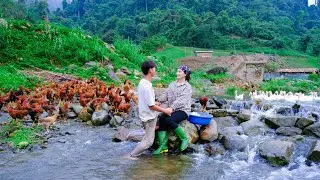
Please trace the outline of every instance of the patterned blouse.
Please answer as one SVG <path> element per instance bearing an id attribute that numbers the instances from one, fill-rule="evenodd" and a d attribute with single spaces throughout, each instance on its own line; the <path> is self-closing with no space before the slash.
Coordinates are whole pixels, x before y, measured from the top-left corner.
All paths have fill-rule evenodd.
<path id="1" fill-rule="evenodd" d="M 190 113 L 191 109 L 192 93 L 192 89 L 190 84 L 186 81 L 185 83 L 181 84 L 178 85 L 176 81 L 175 81 L 171 83 L 170 84 L 169 86 L 158 99 L 159 102 L 161 103 L 165 102 L 169 104 L 167 105 L 173 109 L 173 111 L 178 111 L 180 110 L 185 112 L 188 114 Z"/>

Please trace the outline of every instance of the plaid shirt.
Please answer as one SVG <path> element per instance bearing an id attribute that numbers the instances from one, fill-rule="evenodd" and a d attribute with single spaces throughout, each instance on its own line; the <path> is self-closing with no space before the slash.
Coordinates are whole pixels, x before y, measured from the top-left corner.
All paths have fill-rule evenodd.
<path id="1" fill-rule="evenodd" d="M 162 103 L 165 102 L 167 102 L 169 107 L 170 107 L 175 111 L 181 110 L 189 114 L 191 110 L 191 104 L 192 90 L 191 85 L 187 82 L 178 85 L 176 81 L 170 83 L 169 87 L 165 90 L 163 94 L 158 98 L 158 101 Z"/>

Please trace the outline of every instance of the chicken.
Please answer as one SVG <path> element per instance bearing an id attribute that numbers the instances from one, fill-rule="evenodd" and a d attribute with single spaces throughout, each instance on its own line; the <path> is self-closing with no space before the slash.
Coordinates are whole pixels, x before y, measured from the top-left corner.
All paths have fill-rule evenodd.
<path id="1" fill-rule="evenodd" d="M 63 118 L 63 121 L 66 122 L 67 122 L 67 115 L 69 111 L 69 102 L 65 102 L 61 104 L 63 105 L 59 107 L 61 111 L 60 111 Z"/>
<path id="2" fill-rule="evenodd" d="M 42 113 L 43 113 L 43 109 L 42 109 L 41 105 L 37 104 L 33 104 L 28 111 L 28 113 L 30 116 L 33 122 L 37 121 Z"/>
<path id="3" fill-rule="evenodd" d="M 106 102 L 107 99 L 105 98 L 97 98 L 93 100 L 92 100 L 90 104 L 90 107 L 96 111 L 99 111 L 101 107 L 101 104 L 105 102 Z"/>
<path id="4" fill-rule="evenodd" d="M 12 89 L 11 89 L 8 94 L 9 100 L 9 102 L 14 102 L 18 99 L 16 95 L 14 93 Z"/>
<path id="5" fill-rule="evenodd" d="M 199 99 L 201 106 L 202 104 L 202 109 L 201 110 L 202 112 L 206 111 L 207 103 L 209 99 L 208 100 L 208 96 L 207 98 L 205 95 L 203 96 Z"/>
<path id="6" fill-rule="evenodd" d="M 128 103 L 121 103 L 117 108 L 116 106 L 116 110 L 120 112 L 123 112 L 128 113 L 130 111 L 131 105 Z"/>
<path id="7" fill-rule="evenodd" d="M 57 119 L 59 115 L 59 112 L 55 112 L 53 116 L 46 117 L 44 118 L 40 118 L 38 122 L 38 125 L 43 125 L 48 132 L 48 130 L 50 125 L 52 125 Z"/>
<path id="8" fill-rule="evenodd" d="M 28 110 L 15 110 L 10 106 L 8 107 L 8 111 L 9 115 L 13 118 L 11 119 L 24 119 L 26 115 L 27 117 L 28 113 Z"/>

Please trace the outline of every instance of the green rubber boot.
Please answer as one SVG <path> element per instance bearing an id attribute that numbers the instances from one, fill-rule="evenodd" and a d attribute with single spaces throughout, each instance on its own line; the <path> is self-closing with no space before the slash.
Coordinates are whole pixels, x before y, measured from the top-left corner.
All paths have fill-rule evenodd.
<path id="1" fill-rule="evenodd" d="M 177 135 L 181 141 L 180 151 L 184 151 L 188 146 L 188 138 L 185 133 L 181 126 L 179 126 L 174 130 Z"/>
<path id="2" fill-rule="evenodd" d="M 157 136 L 158 136 L 158 140 L 160 145 L 158 149 L 153 152 L 153 155 L 159 155 L 159 154 L 168 152 L 167 141 L 168 143 L 168 135 L 167 131 L 158 131 Z"/>

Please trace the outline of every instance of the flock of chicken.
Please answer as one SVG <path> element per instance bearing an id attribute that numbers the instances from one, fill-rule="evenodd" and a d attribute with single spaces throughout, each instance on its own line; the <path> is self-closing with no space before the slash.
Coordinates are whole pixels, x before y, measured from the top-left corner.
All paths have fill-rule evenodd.
<path id="1" fill-rule="evenodd" d="M 259 101 L 263 100 L 270 101 L 281 101 L 298 102 L 296 101 L 305 102 L 320 102 L 320 97 L 319 97 L 317 92 L 310 92 L 309 95 L 305 95 L 304 93 L 295 93 L 283 91 L 272 93 L 271 91 L 265 91 L 267 92 L 261 91 L 255 91 L 249 93 L 250 98 L 255 101 Z M 242 94 L 238 95 L 236 90 L 235 95 L 235 100 L 244 100 L 244 94 Z"/>
<path id="2" fill-rule="evenodd" d="M 34 91 L 20 86 L 18 91 L 11 90 L 7 94 L 0 96 L 0 109 L 7 109 L 10 116 L 14 119 L 19 119 L 26 120 L 30 116 L 33 122 L 38 122 L 39 125 L 44 125 L 46 129 L 53 123 L 56 121 L 59 116 L 65 121 L 67 121 L 67 115 L 69 111 L 70 103 L 75 103 L 79 102 L 85 108 L 90 108 L 95 111 L 99 111 L 103 103 L 109 104 L 112 111 L 117 112 L 129 112 L 131 107 L 130 102 L 132 99 L 137 105 L 138 99 L 134 92 L 134 85 L 127 79 L 122 87 L 116 87 L 113 83 L 108 87 L 101 81 L 94 77 L 93 77 L 86 81 L 82 81 L 74 80 L 58 84 L 54 82 L 51 82 L 47 85 L 40 87 L 36 87 Z M 41 115 L 45 111 L 48 113 L 49 117 L 42 118 Z"/>

